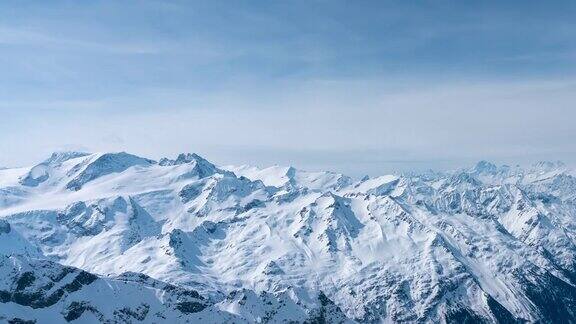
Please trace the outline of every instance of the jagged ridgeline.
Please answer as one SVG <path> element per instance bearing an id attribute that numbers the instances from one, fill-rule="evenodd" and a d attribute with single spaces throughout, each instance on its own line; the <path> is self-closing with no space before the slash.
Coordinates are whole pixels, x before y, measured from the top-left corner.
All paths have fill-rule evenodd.
<path id="1" fill-rule="evenodd" d="M 218 167 L 196 154 L 182 154 L 175 159 L 164 158 L 158 162 L 126 153 L 88 153 L 70 152 L 54 154 L 34 167 L 0 169 L 0 320 L 16 323 L 104 322 L 272 323 L 369 323 L 392 322 L 419 323 L 524 323 L 576 323 L 576 172 L 560 163 L 543 162 L 526 168 L 499 166 L 484 161 L 471 168 L 450 172 L 430 172 L 396 176 L 366 177 L 358 181 L 336 173 L 303 171 L 291 168 Z"/>

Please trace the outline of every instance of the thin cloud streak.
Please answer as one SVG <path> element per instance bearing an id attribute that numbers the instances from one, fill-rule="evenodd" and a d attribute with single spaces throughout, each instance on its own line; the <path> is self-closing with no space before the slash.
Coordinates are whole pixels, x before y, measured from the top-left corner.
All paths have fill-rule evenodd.
<path id="1" fill-rule="evenodd" d="M 0 26 L 0 45 L 13 45 L 37 47 L 44 47 L 58 48 L 64 50 L 75 50 L 105 52 L 119 54 L 157 54 L 161 52 L 163 47 L 159 45 L 153 46 L 138 44 L 117 43 L 117 44 L 108 42 L 104 43 L 94 42 L 77 39 L 72 39 L 43 32 Z"/>

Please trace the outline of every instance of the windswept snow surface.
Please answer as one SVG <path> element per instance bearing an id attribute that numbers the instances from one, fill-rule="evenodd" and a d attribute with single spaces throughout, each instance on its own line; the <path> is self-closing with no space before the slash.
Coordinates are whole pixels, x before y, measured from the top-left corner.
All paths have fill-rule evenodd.
<path id="1" fill-rule="evenodd" d="M 30 168 L 0 169 L 0 318 L 8 321 L 67 322 L 203 322 L 207 323 L 348 322 L 500 322 L 576 322 L 576 180 L 573 170 L 558 162 L 542 162 L 528 168 L 499 166 L 483 161 L 472 168 L 443 173 L 380 176 L 356 181 L 346 176 L 329 172 L 308 172 L 289 167 L 218 167 L 196 154 L 182 154 L 174 159 L 164 158 L 158 162 L 126 153 L 66 153 L 58 153 Z"/>

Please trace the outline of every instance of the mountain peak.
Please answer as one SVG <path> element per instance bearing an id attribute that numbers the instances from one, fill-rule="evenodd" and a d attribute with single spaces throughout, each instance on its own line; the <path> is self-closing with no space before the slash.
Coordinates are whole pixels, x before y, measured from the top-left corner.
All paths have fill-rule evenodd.
<path id="1" fill-rule="evenodd" d="M 53 152 L 50 157 L 43 162 L 41 163 L 45 164 L 52 165 L 60 164 L 66 161 L 73 159 L 90 155 L 92 153 L 73 151 L 60 151 L 58 152 Z"/>
<path id="2" fill-rule="evenodd" d="M 199 155 L 195 153 L 180 153 L 177 157 L 177 158 L 173 160 L 168 158 L 164 158 L 160 159 L 159 164 L 159 165 L 164 166 L 178 165 L 185 164 L 193 162 L 201 163 L 207 165 L 214 165 L 207 160 Z"/>
<path id="3" fill-rule="evenodd" d="M 144 158 L 124 152 L 119 152 L 115 153 L 101 153 L 96 155 L 88 161 L 84 161 L 75 166 L 74 169 L 79 169 L 81 170 L 77 176 L 67 184 L 66 188 L 76 191 L 81 189 L 83 185 L 99 177 L 113 173 L 120 173 L 133 166 L 148 166 L 154 164 L 155 161 Z"/>
<path id="4" fill-rule="evenodd" d="M 498 167 L 494 164 L 490 162 L 483 160 L 481 160 L 474 166 L 473 171 L 475 171 L 478 173 L 495 173 L 498 169 Z"/>
<path id="5" fill-rule="evenodd" d="M 532 165 L 532 168 L 539 170 L 546 171 L 551 171 L 556 169 L 560 169 L 566 167 L 566 166 L 563 162 L 559 161 L 538 161 Z"/>
<path id="6" fill-rule="evenodd" d="M 89 153 L 79 152 L 69 151 L 71 152 L 56 152 L 52 153 L 50 157 L 39 164 L 34 166 L 30 170 L 26 175 L 21 177 L 20 184 L 30 187 L 36 187 L 49 179 L 54 168 L 57 168 L 65 162 L 77 158 L 84 157 L 90 155 Z"/>

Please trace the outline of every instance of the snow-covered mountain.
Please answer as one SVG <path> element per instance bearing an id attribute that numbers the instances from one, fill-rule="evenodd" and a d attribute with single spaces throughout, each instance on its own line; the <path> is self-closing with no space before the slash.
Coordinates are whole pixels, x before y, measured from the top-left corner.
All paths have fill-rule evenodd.
<path id="1" fill-rule="evenodd" d="M 32 168 L 0 169 L 0 319 L 15 322 L 165 322 L 243 323 L 448 322 L 452 323 L 473 322 L 576 322 L 576 178 L 573 170 L 558 162 L 539 163 L 529 168 L 498 166 L 484 161 L 471 168 L 452 172 L 384 176 L 359 180 L 329 172 L 308 172 L 291 168 L 218 167 L 196 154 L 182 154 L 175 159 L 164 158 L 157 162 L 126 153 L 89 153 L 68 152 L 55 154 Z"/>

